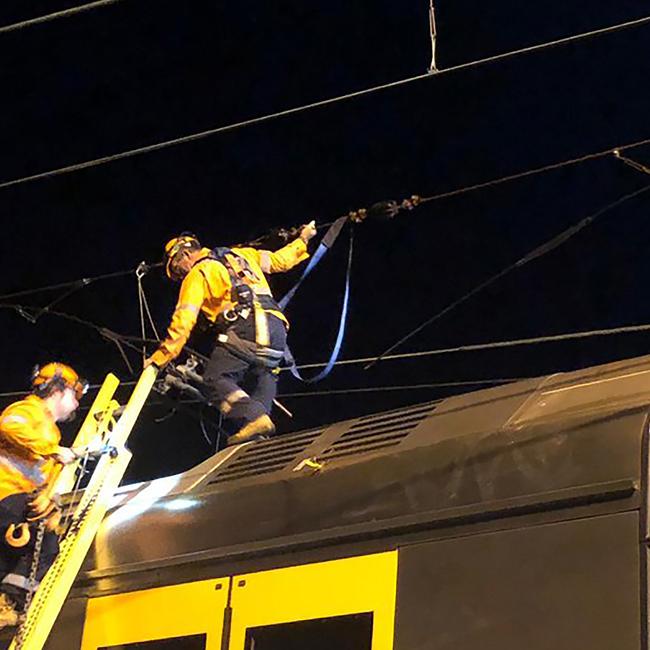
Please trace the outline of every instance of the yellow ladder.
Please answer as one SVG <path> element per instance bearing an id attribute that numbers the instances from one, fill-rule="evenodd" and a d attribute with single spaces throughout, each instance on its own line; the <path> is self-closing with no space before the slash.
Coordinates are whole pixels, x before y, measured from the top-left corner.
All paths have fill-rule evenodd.
<path id="1" fill-rule="evenodd" d="M 102 436 L 104 443 L 118 450 L 116 455 L 104 454 L 99 461 L 83 494 L 71 517 L 67 533 L 61 542 L 59 554 L 42 581 L 31 603 L 20 632 L 20 639 L 14 638 L 9 650 L 42 650 L 67 596 L 89 550 L 110 503 L 112 497 L 126 471 L 132 455 L 124 446 L 156 379 L 157 371 L 151 367 L 144 370 L 130 398 L 119 419 L 115 420 L 115 412 L 121 406 L 112 398 L 120 382 L 112 373 L 107 376 L 76 438 L 74 446 L 85 446 L 98 436 Z M 64 468 L 57 482 L 57 490 L 61 493 L 71 491 L 75 481 L 74 466 Z"/>

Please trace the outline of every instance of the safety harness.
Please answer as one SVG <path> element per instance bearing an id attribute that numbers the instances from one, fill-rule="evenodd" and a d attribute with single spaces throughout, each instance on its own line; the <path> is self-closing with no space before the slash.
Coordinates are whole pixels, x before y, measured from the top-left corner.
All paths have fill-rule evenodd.
<path id="1" fill-rule="evenodd" d="M 195 262 L 194 266 L 207 259 L 218 261 L 227 269 L 231 282 L 231 296 L 233 307 L 223 312 L 217 320 L 218 341 L 230 352 L 248 363 L 260 365 L 276 372 L 281 364 L 286 365 L 294 377 L 305 383 L 318 383 L 331 372 L 340 354 L 346 326 L 349 300 L 351 267 L 353 250 L 353 232 L 350 228 L 350 239 L 343 301 L 335 345 L 324 368 L 313 377 L 307 378 L 301 376 L 289 347 L 285 345 L 284 350 L 277 350 L 270 347 L 267 313 L 283 314 L 284 309 L 291 300 L 304 280 L 318 264 L 329 249 L 333 246 L 349 217 L 345 215 L 332 223 L 297 282 L 278 303 L 267 288 L 260 284 L 260 280 L 245 258 L 228 247 L 217 247 Z M 244 339 L 237 334 L 235 327 L 240 320 L 246 320 L 252 313 L 254 317 L 255 342 Z"/>
<path id="2" fill-rule="evenodd" d="M 231 300 L 233 306 L 221 313 L 217 320 L 218 341 L 230 352 L 248 363 L 259 365 L 272 370 L 277 369 L 284 357 L 284 350 L 276 350 L 270 347 L 270 339 L 268 319 L 268 312 L 282 314 L 282 310 L 268 289 L 260 284 L 260 279 L 245 258 L 228 247 L 217 247 L 196 262 L 194 266 L 207 259 L 219 262 L 227 269 L 231 283 Z M 236 331 L 237 324 L 253 316 L 253 324 L 256 340 L 250 341 L 239 336 Z"/>

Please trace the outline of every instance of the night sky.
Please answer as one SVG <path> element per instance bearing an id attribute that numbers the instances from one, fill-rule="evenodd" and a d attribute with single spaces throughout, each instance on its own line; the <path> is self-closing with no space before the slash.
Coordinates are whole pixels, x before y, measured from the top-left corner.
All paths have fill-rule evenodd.
<path id="1" fill-rule="evenodd" d="M 433 194 L 650 137 L 650 26 L 643 26 L 565 46 L 438 76 L 93 168 L 0 189 L 2 224 L 0 294 L 133 268 L 142 260 L 159 261 L 164 241 L 183 230 L 193 231 L 209 246 L 243 242 L 274 227 L 326 220 L 381 200 Z M 114 5 L 0 36 L 0 183 L 425 73 L 431 59 L 427 0 L 233 2 L 125 0 Z M 649 183 L 650 179 L 611 157 L 431 203 L 386 223 L 366 223 L 356 228 L 350 320 L 343 358 L 372 356 L 491 275 L 602 206 Z M 402 352 L 650 322 L 647 294 L 650 194 L 612 211 L 562 247 L 509 276 L 409 341 Z M 549 0 L 535 3 L 510 0 L 437 0 L 439 69 L 637 18 L 650 12 L 641 0 Z M 381 364 L 373 369 L 339 368 L 321 385 L 305 388 L 283 375 L 281 393 L 365 387 L 537 376 L 649 353 L 647 333 Z M 0 392 L 24 390 L 32 364 L 55 359 L 67 361 L 95 383 L 111 370 L 126 381 L 132 379 L 116 347 L 88 328 L 44 313 L 34 325 L 12 310 L 0 310 L 4 346 Z M 130 440 L 135 454 L 129 479 L 151 478 L 185 470 L 212 453 L 200 430 L 196 405 L 157 424 L 171 410 L 153 395 Z M 335 337 L 347 253 L 344 236 L 290 305 L 291 345 L 299 363 L 324 361 Z M 284 398 L 295 419 L 274 415 L 280 431 L 296 430 L 378 410 L 434 399 L 468 389 L 459 388 Z M 94 283 L 60 302 L 55 308 L 124 334 L 139 334 L 136 282 L 133 276 Z M 0 8 L 0 26 L 74 6 L 80 2 L 5 0 Z M 153 270 L 144 283 L 158 327 L 165 329 L 178 289 Z M 62 293 L 50 292 L 21 299 L 22 304 L 44 306 Z M 298 277 L 295 273 L 272 279 L 278 296 Z M 650 165 L 650 145 L 627 153 Z"/>

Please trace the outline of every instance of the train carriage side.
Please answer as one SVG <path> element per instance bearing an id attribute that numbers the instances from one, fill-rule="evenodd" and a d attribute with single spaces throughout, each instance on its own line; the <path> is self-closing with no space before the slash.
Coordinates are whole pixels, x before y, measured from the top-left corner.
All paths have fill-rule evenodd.
<path id="1" fill-rule="evenodd" d="M 46 646 L 50 650 L 287 650 L 294 648 L 360 650 L 472 649 L 526 650 L 640 650 L 647 648 L 648 408 L 650 401 L 650 356 L 565 374 L 561 374 L 361 418 L 224 451 L 185 474 L 122 489 Z"/>

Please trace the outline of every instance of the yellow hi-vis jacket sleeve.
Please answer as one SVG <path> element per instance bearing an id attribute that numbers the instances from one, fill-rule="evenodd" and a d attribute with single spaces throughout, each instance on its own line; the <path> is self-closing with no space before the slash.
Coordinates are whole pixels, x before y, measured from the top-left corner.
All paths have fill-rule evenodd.
<path id="1" fill-rule="evenodd" d="M 309 258 L 309 254 L 307 250 L 307 244 L 300 238 L 298 238 L 275 252 L 248 248 L 242 249 L 247 255 L 253 257 L 264 273 L 271 273 L 284 272 L 288 271 L 300 263 Z"/>
<path id="2" fill-rule="evenodd" d="M 187 341 L 195 325 L 206 295 L 205 279 L 198 267 L 194 267 L 183 280 L 178 299 L 166 337 L 152 356 L 151 360 L 156 366 L 163 367 L 179 355 Z M 223 286 L 225 291 L 228 286 Z"/>
<path id="3" fill-rule="evenodd" d="M 60 433 L 57 426 L 43 416 L 42 410 L 36 402 L 36 398 L 31 397 L 6 407 L 0 418 L 0 440 L 3 446 L 23 453 L 34 459 L 38 459 L 56 454 L 58 450 L 60 439 Z"/>
<path id="4" fill-rule="evenodd" d="M 39 397 L 31 395 L 25 399 L 10 405 L 0 414 L 0 500 L 14 494 L 31 492 L 42 487 L 49 481 L 57 464 L 53 457 L 58 451 L 61 434 L 54 420 Z"/>

